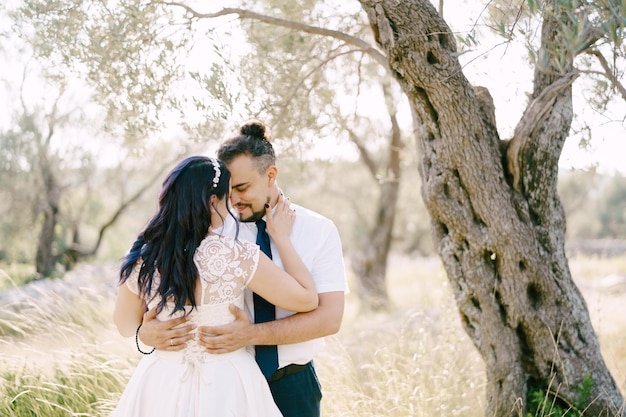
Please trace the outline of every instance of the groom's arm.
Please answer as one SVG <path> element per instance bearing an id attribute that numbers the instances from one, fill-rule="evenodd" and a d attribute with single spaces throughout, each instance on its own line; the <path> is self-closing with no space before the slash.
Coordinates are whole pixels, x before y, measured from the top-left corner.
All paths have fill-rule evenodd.
<path id="1" fill-rule="evenodd" d="M 339 331 L 343 317 L 345 296 L 343 291 L 319 293 L 319 305 L 317 309 L 310 312 L 296 314 L 285 318 L 264 323 L 254 324 L 250 322 L 246 313 L 232 305 L 230 310 L 236 315 L 236 320 L 229 324 L 215 327 L 201 326 L 199 330 L 199 344 L 203 346 L 211 353 L 227 353 L 251 345 L 279 345 L 297 343 L 334 334 Z"/>

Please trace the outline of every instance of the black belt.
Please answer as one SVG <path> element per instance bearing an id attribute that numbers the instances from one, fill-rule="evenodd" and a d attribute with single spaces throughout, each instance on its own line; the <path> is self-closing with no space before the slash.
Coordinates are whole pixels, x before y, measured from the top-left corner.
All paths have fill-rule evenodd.
<path id="1" fill-rule="evenodd" d="M 279 369 L 269 378 L 268 377 L 268 382 L 274 382 L 286 376 L 298 373 L 302 371 L 306 368 L 308 364 L 301 365 L 299 364 L 291 364 L 287 366 Z"/>

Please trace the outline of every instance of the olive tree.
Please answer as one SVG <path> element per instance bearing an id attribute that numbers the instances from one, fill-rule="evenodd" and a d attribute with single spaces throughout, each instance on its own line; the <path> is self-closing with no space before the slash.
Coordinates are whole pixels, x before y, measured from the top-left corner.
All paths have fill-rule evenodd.
<path id="1" fill-rule="evenodd" d="M 430 215 L 434 240 L 450 281 L 464 327 L 486 363 L 487 377 L 487 416 L 517 416 L 526 409 L 530 395 L 539 392 L 551 392 L 559 403 L 570 405 L 590 416 L 611 416 L 623 414 L 623 398 L 601 356 L 597 337 L 591 324 L 585 301 L 572 279 L 564 249 L 566 220 L 557 192 L 558 159 L 572 122 L 572 85 L 579 76 L 575 63 L 576 56 L 602 42 L 620 41 L 624 10 L 594 9 L 586 3 L 558 1 L 531 5 L 541 16 L 541 42 L 536 51 L 533 91 L 512 138 L 506 142 L 499 139 L 492 100 L 487 89 L 473 87 L 465 77 L 458 59 L 458 50 L 451 30 L 428 0 L 360 0 L 368 15 L 376 41 L 386 56 L 391 70 L 408 97 L 415 116 L 416 133 L 421 159 L 422 194 Z"/>
<path id="2" fill-rule="evenodd" d="M 141 156 L 143 145 L 135 143 L 148 124 L 155 130 L 155 124 L 145 122 L 157 116 L 152 110 L 160 105 L 137 103 L 139 97 L 146 98 L 146 92 L 115 71 L 120 70 L 130 78 L 137 75 L 115 67 L 108 74 L 119 83 L 132 87 L 128 94 L 137 96 L 131 100 L 114 93 L 120 85 L 106 81 L 101 83 L 84 83 L 74 75 L 78 66 L 88 75 L 101 79 L 108 75 L 88 65 L 84 66 L 70 59 L 79 27 L 74 24 L 82 14 L 80 9 L 56 10 L 64 19 L 56 22 L 45 13 L 50 4 L 25 4 L 21 9 L 9 10 L 1 16 L 10 24 L 3 28 L 1 34 L 14 48 L 6 48 L 6 67 L 11 68 L 2 79 L 7 97 L 16 97 L 9 103 L 8 126 L 0 126 L 0 195 L 7 197 L 0 207 L 3 215 L 0 228 L 6 235 L 1 241 L 0 250 L 8 262 L 33 262 L 38 277 L 47 277 L 72 266 L 78 261 L 95 255 L 101 247 L 104 236 L 130 206 L 140 199 L 174 161 L 178 151 L 165 147 Z M 106 145 L 116 145 L 120 155 L 126 155 L 128 160 L 106 161 L 97 154 Z M 101 37 L 96 40 L 95 53 L 107 55 L 116 51 L 104 49 Z M 115 189 L 108 188 L 115 178 L 125 178 Z M 18 84 L 11 80 L 12 70 L 21 75 Z M 67 48 L 56 49 L 57 40 L 62 46 L 64 41 L 73 44 Z M 159 95 L 152 93 L 149 99 L 159 101 Z M 84 238 L 88 229 L 92 238 Z M 182 155 L 189 150 L 183 147 Z M 100 89 L 90 87 L 100 85 Z"/>

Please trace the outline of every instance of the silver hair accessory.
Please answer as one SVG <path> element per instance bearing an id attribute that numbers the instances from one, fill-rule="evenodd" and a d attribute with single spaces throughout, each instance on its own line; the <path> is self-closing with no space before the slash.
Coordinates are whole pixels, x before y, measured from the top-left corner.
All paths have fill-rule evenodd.
<path id="1" fill-rule="evenodd" d="M 218 186 L 221 174 L 221 171 L 220 166 L 217 160 L 218 159 L 212 159 L 212 163 L 214 170 L 213 187 L 211 188 L 215 188 Z"/>

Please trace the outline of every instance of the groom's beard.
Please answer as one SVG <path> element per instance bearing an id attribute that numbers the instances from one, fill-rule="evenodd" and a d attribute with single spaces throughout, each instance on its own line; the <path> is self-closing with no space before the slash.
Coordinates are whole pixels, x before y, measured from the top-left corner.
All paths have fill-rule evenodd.
<path id="1" fill-rule="evenodd" d="M 243 222 L 255 222 L 261 219 L 262 219 L 264 215 L 265 217 L 266 211 L 264 206 L 260 211 L 254 211 L 252 205 L 253 204 L 239 204 L 238 206 L 242 207 L 242 206 L 250 208 L 252 212 L 252 214 L 244 218 L 242 213 L 240 213 L 240 221 Z M 266 203 L 269 204 L 270 200 L 270 199 L 269 195 L 266 199 Z"/>

